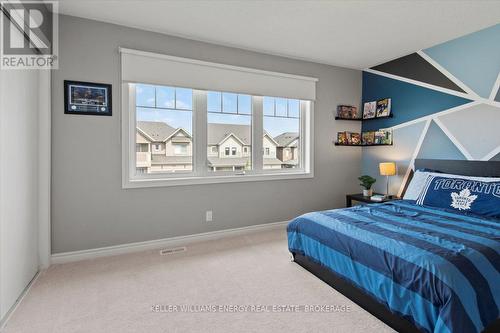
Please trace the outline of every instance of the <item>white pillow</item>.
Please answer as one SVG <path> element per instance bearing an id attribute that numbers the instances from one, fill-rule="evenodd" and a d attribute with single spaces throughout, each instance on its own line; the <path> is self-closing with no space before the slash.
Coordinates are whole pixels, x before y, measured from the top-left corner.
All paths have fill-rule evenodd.
<path id="1" fill-rule="evenodd" d="M 490 177 L 481 177 L 465 176 L 453 174 L 440 173 L 434 172 L 430 172 L 417 170 L 415 171 L 412 179 L 403 197 L 404 200 L 416 200 L 420 194 L 427 180 L 428 176 L 438 176 L 452 178 L 458 178 L 474 180 L 481 181 L 500 181 L 500 178 Z"/>
<path id="2" fill-rule="evenodd" d="M 417 200 L 417 199 L 421 192 L 429 175 L 433 174 L 437 174 L 436 173 L 428 172 L 417 170 L 413 173 L 413 177 L 411 180 L 403 197 L 404 200 Z"/>

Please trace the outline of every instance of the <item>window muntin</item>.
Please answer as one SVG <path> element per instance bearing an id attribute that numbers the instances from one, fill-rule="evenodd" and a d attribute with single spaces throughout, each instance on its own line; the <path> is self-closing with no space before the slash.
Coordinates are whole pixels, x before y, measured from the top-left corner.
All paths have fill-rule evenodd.
<path id="1" fill-rule="evenodd" d="M 207 111 L 210 113 L 221 113 L 232 114 L 247 115 L 251 115 L 252 103 L 250 95 L 231 93 L 223 92 L 207 91 Z"/>
<path id="2" fill-rule="evenodd" d="M 288 99 L 284 98 L 272 97 L 265 96 L 263 99 L 263 112 L 264 116 L 282 117 L 291 119 L 295 118 L 300 119 L 300 101 L 296 99 Z"/>
<path id="3" fill-rule="evenodd" d="M 193 125 L 193 93 L 191 89 L 154 85 L 136 84 L 135 89 L 135 105 L 134 109 L 136 122 L 136 146 L 136 171 L 138 175 L 150 174 L 184 172 L 191 172 L 193 168 L 193 160 L 192 151 L 193 137 L 192 133 Z"/>

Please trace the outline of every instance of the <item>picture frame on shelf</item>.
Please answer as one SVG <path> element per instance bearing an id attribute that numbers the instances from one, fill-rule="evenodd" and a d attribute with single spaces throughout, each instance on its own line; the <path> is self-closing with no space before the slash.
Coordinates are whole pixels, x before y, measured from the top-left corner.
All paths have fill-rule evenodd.
<path id="1" fill-rule="evenodd" d="M 348 136 L 347 134 L 348 141 L 350 145 L 361 145 L 361 133 L 349 132 Z"/>
<path id="2" fill-rule="evenodd" d="M 375 140 L 375 131 L 365 131 L 367 132 L 362 132 L 362 144 L 365 145 L 373 145 Z"/>
<path id="3" fill-rule="evenodd" d="M 372 119 L 376 117 L 376 113 L 377 103 L 376 101 L 371 101 L 373 102 L 368 102 L 364 103 L 363 110 L 363 119 Z"/>
<path id="4" fill-rule="evenodd" d="M 337 135 L 337 144 L 341 145 L 345 145 L 349 144 L 348 141 L 347 137 L 347 133 L 345 132 L 338 132 Z"/>
<path id="5" fill-rule="evenodd" d="M 390 129 L 380 129 L 377 131 L 375 131 L 374 144 L 379 145 L 392 145 L 393 143 L 393 139 L 392 130 Z"/>
<path id="6" fill-rule="evenodd" d="M 357 119 L 359 118 L 358 113 L 358 108 L 354 106 L 348 105 L 338 105 L 337 107 L 337 111 L 336 118 L 343 119 Z"/>
<path id="7" fill-rule="evenodd" d="M 389 117 L 391 113 L 391 98 L 385 98 L 383 99 L 377 100 L 376 105 L 376 116 L 377 118 L 384 117 Z"/>

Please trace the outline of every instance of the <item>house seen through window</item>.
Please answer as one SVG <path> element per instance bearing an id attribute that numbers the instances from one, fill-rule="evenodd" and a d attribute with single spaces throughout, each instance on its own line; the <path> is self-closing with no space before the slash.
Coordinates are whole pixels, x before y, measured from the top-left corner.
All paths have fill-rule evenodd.
<path id="1" fill-rule="evenodd" d="M 192 154 L 192 89 L 147 85 L 136 85 L 136 126 L 137 130 L 136 143 L 148 148 L 136 152 L 136 166 L 143 173 L 179 172 L 191 172 L 193 163 Z"/>
<path id="2" fill-rule="evenodd" d="M 253 108 L 256 102 L 251 95 L 211 91 L 197 92 L 198 96 L 191 89 L 143 84 L 135 84 L 136 108 L 136 174 L 193 172 L 194 151 L 193 142 L 196 135 L 193 131 L 194 112 L 207 112 L 206 164 L 208 172 L 227 172 L 239 170 L 252 170 L 253 166 L 252 133 Z M 300 166 L 299 144 L 300 140 L 300 100 L 271 97 L 261 97 L 263 125 L 262 134 L 262 169 L 283 169 L 296 168 Z M 205 99 L 206 110 L 195 110 L 195 96 Z"/>

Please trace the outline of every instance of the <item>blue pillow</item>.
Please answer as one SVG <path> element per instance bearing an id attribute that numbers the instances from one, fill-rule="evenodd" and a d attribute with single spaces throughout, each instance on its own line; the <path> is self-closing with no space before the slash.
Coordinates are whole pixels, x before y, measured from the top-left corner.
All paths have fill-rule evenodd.
<path id="1" fill-rule="evenodd" d="M 437 176 L 429 176 L 426 181 L 425 185 L 416 202 L 419 205 L 424 205 L 443 208 L 459 212 L 469 212 L 485 216 L 500 218 L 500 181 L 491 181 L 491 182 L 459 178 L 452 178 Z"/>

